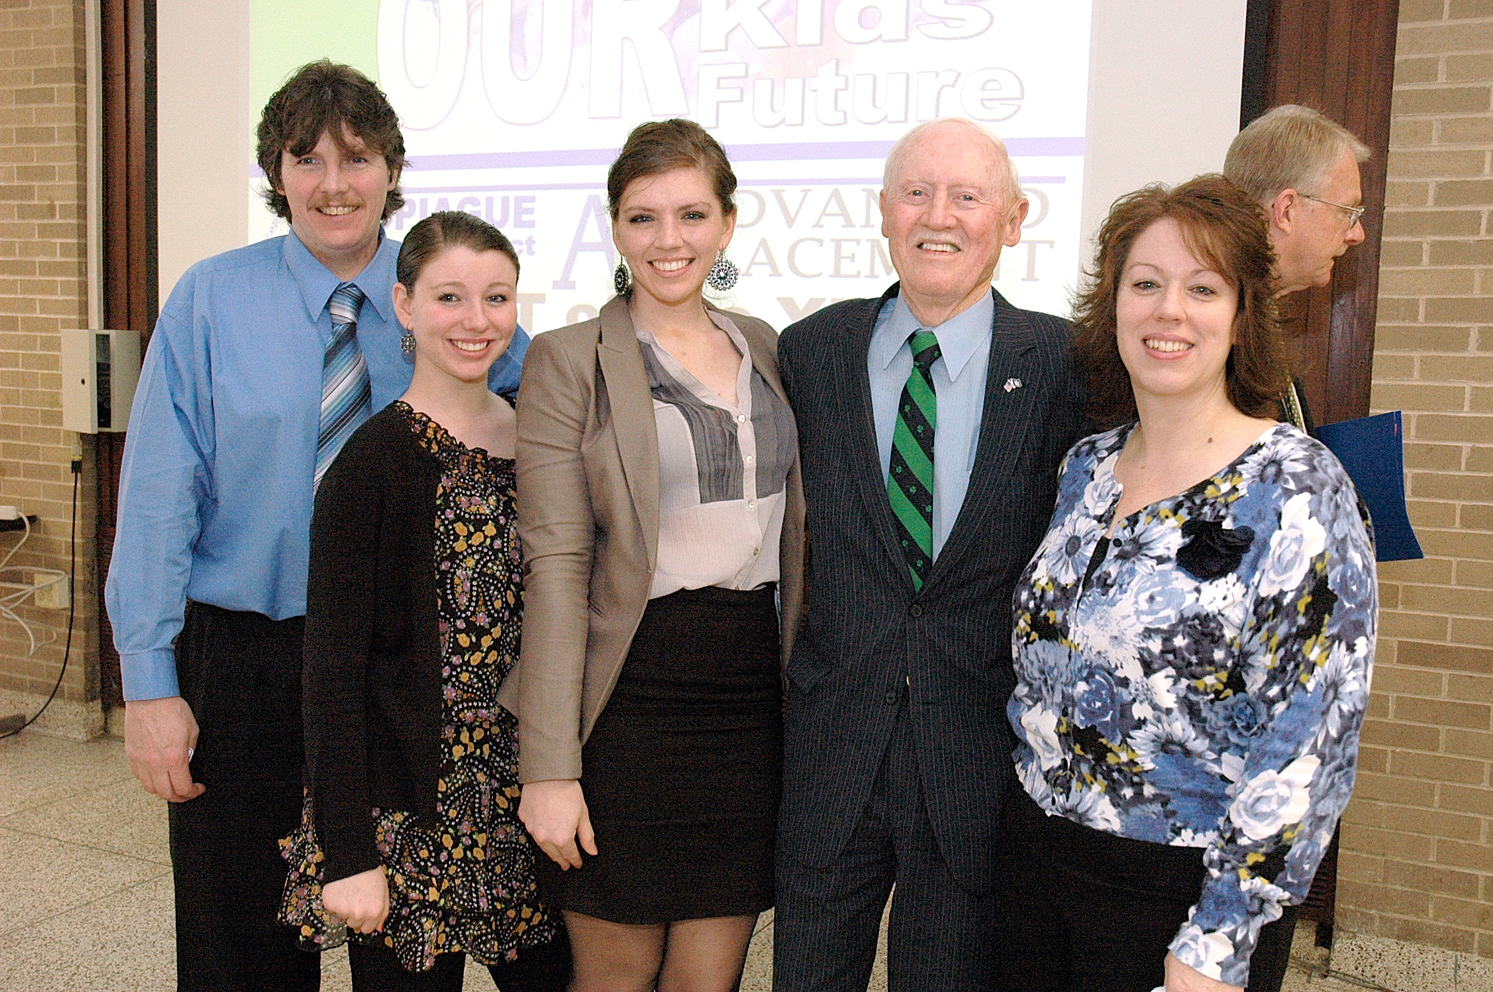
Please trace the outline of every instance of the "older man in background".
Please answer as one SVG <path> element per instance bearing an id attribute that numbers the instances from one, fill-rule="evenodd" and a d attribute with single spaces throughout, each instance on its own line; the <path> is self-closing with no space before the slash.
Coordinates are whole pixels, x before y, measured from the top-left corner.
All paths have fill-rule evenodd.
<path id="1" fill-rule="evenodd" d="M 1012 688 L 1010 593 L 1050 520 L 1059 461 L 1083 431 L 1082 400 L 1068 365 L 1069 327 L 1057 317 L 1015 309 L 990 285 L 1002 248 L 1017 245 L 1028 205 L 1003 144 L 980 125 L 953 117 L 918 126 L 897 143 L 886 160 L 881 224 L 899 280 L 878 299 L 841 301 L 785 329 L 778 350 L 784 381 L 798 420 L 810 546 L 806 617 L 787 668 L 784 787 L 779 833 L 774 986 L 780 992 L 866 989 L 883 909 L 895 884 L 889 931 L 889 989 L 933 992 L 989 988 L 995 973 L 995 863 L 1001 792 L 1013 770 L 1005 704 Z"/>
<path id="2" fill-rule="evenodd" d="M 1255 119 L 1236 136 L 1225 158 L 1224 175 L 1249 193 L 1266 211 L 1269 237 L 1277 257 L 1275 273 L 1278 299 L 1309 288 L 1328 286 L 1336 259 L 1366 238 L 1361 221 L 1363 210 L 1359 165 L 1371 156 L 1368 147 L 1348 130 L 1315 110 L 1292 103 L 1276 107 Z M 1281 402 L 1281 417 L 1309 434 L 1315 425 L 1299 384 L 1294 380 Z"/>
<path id="3" fill-rule="evenodd" d="M 1233 141 L 1225 159 L 1224 174 L 1254 197 L 1268 213 L 1269 237 L 1277 255 L 1277 291 L 1279 296 L 1329 284 L 1335 260 L 1366 237 L 1360 221 L 1363 211 L 1359 164 L 1369 159 L 1370 149 L 1345 128 L 1311 108 L 1290 104 L 1273 108 L 1245 127 Z"/>

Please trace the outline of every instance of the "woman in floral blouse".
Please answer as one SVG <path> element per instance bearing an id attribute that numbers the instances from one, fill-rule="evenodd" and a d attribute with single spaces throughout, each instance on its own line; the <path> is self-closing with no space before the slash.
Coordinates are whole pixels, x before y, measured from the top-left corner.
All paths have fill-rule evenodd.
<path id="1" fill-rule="evenodd" d="M 1247 196 L 1221 177 L 1201 177 L 1171 190 L 1151 187 L 1118 200 L 1100 233 L 1096 272 L 1077 306 L 1077 346 L 1099 422 L 1120 425 L 1077 443 L 1066 459 L 1051 528 L 1016 588 L 1014 645 L 1017 685 L 1009 706 L 1019 784 L 1005 803 L 1013 886 L 1018 902 L 1009 976 L 1012 988 L 1125 992 L 1236 992 L 1246 986 L 1261 928 L 1303 898 L 1352 788 L 1361 722 L 1368 703 L 1376 617 L 1375 569 L 1367 522 L 1346 473 L 1325 446 L 1268 416 L 1288 379 L 1270 293 L 1271 254 L 1263 218 Z M 1279 980 L 1258 975 L 1253 990 Z"/>

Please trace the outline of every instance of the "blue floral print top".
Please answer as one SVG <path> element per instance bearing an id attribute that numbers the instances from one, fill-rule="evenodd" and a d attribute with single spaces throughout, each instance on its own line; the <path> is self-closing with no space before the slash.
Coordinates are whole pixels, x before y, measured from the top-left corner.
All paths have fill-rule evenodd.
<path id="1" fill-rule="evenodd" d="M 1259 928 L 1303 898 L 1352 789 L 1362 719 L 1368 704 L 1377 608 L 1375 561 L 1368 529 L 1347 474 L 1325 446 L 1284 424 L 1270 428 L 1225 469 L 1191 488 L 1116 522 L 1108 548 L 1096 553 L 1122 491 L 1114 467 L 1132 426 L 1081 440 L 1066 456 L 1053 523 L 1015 591 L 1014 657 L 1017 686 L 1007 713 L 1020 742 L 1013 758 L 1023 787 L 1047 813 L 1129 839 L 1204 849 L 1207 882 L 1170 949 L 1182 962 L 1217 980 L 1243 987 Z"/>

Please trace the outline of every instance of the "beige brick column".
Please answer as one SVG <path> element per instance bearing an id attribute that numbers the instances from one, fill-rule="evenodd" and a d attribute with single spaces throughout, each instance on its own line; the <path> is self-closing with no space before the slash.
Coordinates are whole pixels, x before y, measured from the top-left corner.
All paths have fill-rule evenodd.
<path id="1" fill-rule="evenodd" d="M 1424 561 L 1384 564 L 1380 571 L 1383 610 L 1371 714 L 1364 731 L 1358 789 L 1344 821 L 1338 920 L 1343 929 L 1490 958 L 1493 954 L 1493 537 L 1493 165 L 1493 0 L 1401 0 L 1373 388 L 1372 411 L 1404 410 L 1411 516 L 1427 556 Z"/>
<path id="2" fill-rule="evenodd" d="M 70 471 L 72 435 L 61 428 L 59 353 L 61 328 L 87 326 L 83 212 L 85 200 L 85 40 L 82 0 L 0 0 L 0 501 L 41 518 L 26 547 L 11 564 L 69 570 L 72 475 Z M 70 665 L 58 699 L 39 725 L 78 735 L 99 727 L 94 564 L 94 493 L 91 459 L 86 458 L 79 503 L 75 621 Z M 26 636 L 17 623 L 0 617 L 0 716 L 19 711 L 30 717 L 52 689 L 62 661 L 68 613 L 28 604 L 16 610 L 47 644 L 30 655 Z M 18 540 L 17 534 L 0 533 L 0 556 Z"/>

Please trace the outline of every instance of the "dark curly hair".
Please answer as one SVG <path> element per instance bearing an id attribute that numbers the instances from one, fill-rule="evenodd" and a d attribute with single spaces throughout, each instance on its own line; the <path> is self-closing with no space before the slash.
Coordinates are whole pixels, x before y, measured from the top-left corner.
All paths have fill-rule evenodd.
<path id="1" fill-rule="evenodd" d="M 282 151 L 298 157 L 313 150 L 324 134 L 330 134 L 344 152 L 345 130 L 360 139 L 369 150 L 382 156 L 396 184 L 387 194 L 381 220 L 386 220 L 405 203 L 397 181 L 405 164 L 405 147 L 397 115 L 384 93 L 358 70 L 323 58 L 301 67 L 267 102 L 257 129 L 257 160 L 268 181 L 263 197 L 271 211 L 287 221 L 291 220 L 289 204 L 283 192 L 281 167 Z"/>
<path id="2" fill-rule="evenodd" d="M 1138 414 L 1129 374 L 1121 361 L 1116 338 L 1116 302 L 1128 256 L 1138 236 L 1165 217 L 1175 221 L 1191 254 L 1226 279 L 1238 294 L 1238 308 L 1234 322 L 1234 343 L 1226 363 L 1226 392 L 1235 409 L 1252 416 L 1271 416 L 1290 379 L 1285 347 L 1278 321 L 1272 288 L 1274 261 L 1263 210 L 1243 189 L 1219 174 L 1203 175 L 1170 189 L 1158 183 L 1117 199 L 1098 234 L 1095 264 L 1074 304 L 1075 363 L 1086 378 L 1091 416 L 1103 428 L 1133 421 Z"/>
<path id="3" fill-rule="evenodd" d="M 737 185 L 737 179 L 721 146 L 700 124 L 687 119 L 676 118 L 642 123 L 632 131 L 608 172 L 607 187 L 610 214 L 613 220 L 617 219 L 622 196 L 629 185 L 636 180 L 680 168 L 696 167 L 706 175 L 725 215 L 730 216 L 735 210 L 734 195 Z"/>

